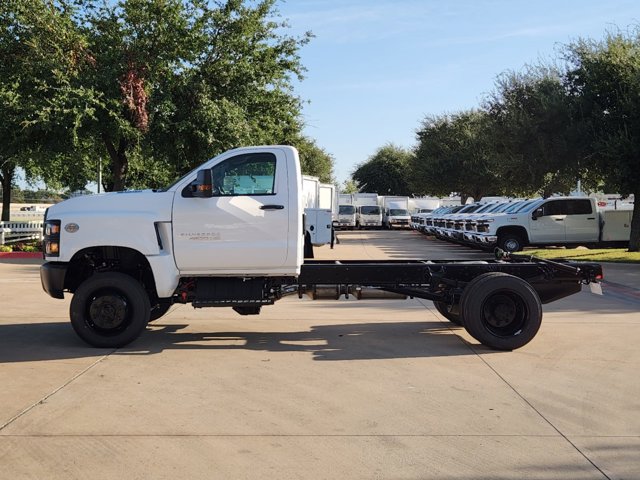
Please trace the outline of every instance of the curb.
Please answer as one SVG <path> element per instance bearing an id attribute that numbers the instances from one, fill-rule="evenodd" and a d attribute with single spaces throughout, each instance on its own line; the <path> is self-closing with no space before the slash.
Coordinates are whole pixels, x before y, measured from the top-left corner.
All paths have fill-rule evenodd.
<path id="1" fill-rule="evenodd" d="M 0 252 L 0 259 L 42 259 L 43 257 L 42 252 Z"/>

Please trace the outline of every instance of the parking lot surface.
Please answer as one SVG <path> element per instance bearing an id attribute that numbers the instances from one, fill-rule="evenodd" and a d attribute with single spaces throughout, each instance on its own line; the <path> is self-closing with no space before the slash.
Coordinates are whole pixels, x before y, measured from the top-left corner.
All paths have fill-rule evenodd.
<path id="1" fill-rule="evenodd" d="M 640 479 L 640 278 L 632 266 L 605 266 L 606 283 L 603 297 L 584 292 L 545 306 L 543 325 L 533 342 L 514 352 L 495 352 L 480 345 L 463 330 L 442 318 L 429 301 L 284 299 L 257 316 L 242 317 L 229 309 L 196 309 L 178 304 L 130 346 L 116 350 L 89 348 L 76 337 L 68 321 L 69 295 L 64 301 L 49 298 L 41 289 L 38 274 L 39 261 L 0 261 L 0 479 L 240 479 L 399 479 Z M 339 232 L 340 243 L 333 248 L 316 248 L 316 258 L 371 259 L 396 258 L 461 259 L 480 258 L 486 254 L 428 239 L 412 231 Z"/>

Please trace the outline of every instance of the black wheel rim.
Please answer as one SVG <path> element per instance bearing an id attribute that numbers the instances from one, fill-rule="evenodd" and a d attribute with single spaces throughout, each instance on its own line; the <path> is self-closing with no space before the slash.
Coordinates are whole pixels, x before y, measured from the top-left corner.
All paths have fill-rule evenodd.
<path id="1" fill-rule="evenodd" d="M 492 334 L 498 337 L 511 337 L 519 335 L 525 326 L 529 315 L 528 309 L 522 297 L 516 293 L 511 291 L 501 291 L 493 294 L 486 299 L 482 306 L 482 321 L 485 328 Z"/>
<path id="2" fill-rule="evenodd" d="M 92 295 L 87 304 L 87 308 L 85 317 L 87 326 L 103 334 L 117 334 L 125 330 L 131 322 L 132 313 L 130 303 L 125 295 L 121 292 L 111 289 L 99 291 Z"/>

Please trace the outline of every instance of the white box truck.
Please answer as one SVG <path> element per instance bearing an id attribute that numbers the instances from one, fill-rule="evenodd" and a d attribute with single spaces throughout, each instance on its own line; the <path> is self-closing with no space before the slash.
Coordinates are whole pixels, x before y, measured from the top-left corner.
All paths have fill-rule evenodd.
<path id="1" fill-rule="evenodd" d="M 333 211 L 330 198 L 328 207 L 323 206 L 326 202 L 326 184 L 321 184 L 318 177 L 309 176 L 303 175 L 301 194 L 305 217 L 305 234 L 310 245 L 317 246 L 328 244 L 333 248 Z"/>
<path id="2" fill-rule="evenodd" d="M 409 197 L 405 196 L 385 196 L 383 202 L 384 207 L 383 212 L 383 226 L 388 229 L 399 228 L 409 228 L 411 219 L 409 212 Z"/>
<path id="3" fill-rule="evenodd" d="M 409 214 L 430 213 L 441 206 L 441 199 L 434 197 L 414 197 L 409 199 Z"/>
<path id="4" fill-rule="evenodd" d="M 353 229 L 356 225 L 356 210 L 353 204 L 353 194 L 338 194 L 338 213 L 335 225 L 336 228 L 345 229 Z"/>
<path id="5" fill-rule="evenodd" d="M 326 209 L 331 211 L 334 216 L 336 215 L 337 207 L 337 200 L 335 190 L 335 185 L 331 184 L 319 183 L 318 186 L 318 208 Z"/>
<path id="6" fill-rule="evenodd" d="M 353 195 L 353 202 L 356 207 L 356 228 L 382 228 L 382 210 L 378 204 L 378 195 L 375 193 L 357 193 Z"/>

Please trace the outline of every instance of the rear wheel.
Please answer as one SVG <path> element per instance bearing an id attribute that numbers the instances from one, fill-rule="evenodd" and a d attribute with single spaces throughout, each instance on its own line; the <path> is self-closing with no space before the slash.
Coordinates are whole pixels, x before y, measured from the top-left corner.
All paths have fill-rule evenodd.
<path id="1" fill-rule="evenodd" d="M 530 342 L 535 336 L 540 328 L 542 317 L 542 309 L 540 300 L 536 292 L 530 284 L 518 277 L 503 273 L 494 272 L 480 275 L 468 284 L 462 295 L 460 304 L 465 328 L 470 335 L 484 345 L 497 350 L 511 350 L 519 348 Z"/>
<path id="2" fill-rule="evenodd" d="M 150 308 L 149 297 L 141 284 L 128 275 L 116 272 L 95 274 L 82 283 L 73 296 L 70 307 L 70 316 L 72 325 L 77 334 L 86 342 L 95 347 L 115 348 L 124 346 L 136 339 L 144 330 L 150 318 Z"/>
<path id="3" fill-rule="evenodd" d="M 459 311 L 458 305 L 451 305 L 451 306 L 444 302 L 438 301 L 433 301 L 433 303 L 438 312 L 446 318 L 453 323 L 457 325 L 462 326 L 462 321 L 460 316 Z"/>

